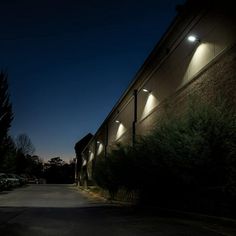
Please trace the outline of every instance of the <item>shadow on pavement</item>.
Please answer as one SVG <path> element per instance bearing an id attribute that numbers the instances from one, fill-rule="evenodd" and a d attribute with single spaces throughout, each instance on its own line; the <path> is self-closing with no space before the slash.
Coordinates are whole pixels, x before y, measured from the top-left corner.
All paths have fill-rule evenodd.
<path id="1" fill-rule="evenodd" d="M 211 224 L 204 222 L 192 220 L 175 216 L 168 212 L 162 212 L 150 211 L 132 207 L 121 207 L 105 205 L 95 206 L 71 208 L 49 208 L 45 207 L 41 208 L 35 207 L 0 207 L 0 228 L 1 236 L 22 236 L 67 235 L 71 236 L 76 235 L 83 236 L 98 235 L 102 234 L 112 236 L 123 235 L 121 236 L 132 235 L 141 236 L 150 235 L 178 235 L 215 236 L 227 233 L 227 235 L 236 235 L 232 228 L 225 228 L 219 225 Z"/>

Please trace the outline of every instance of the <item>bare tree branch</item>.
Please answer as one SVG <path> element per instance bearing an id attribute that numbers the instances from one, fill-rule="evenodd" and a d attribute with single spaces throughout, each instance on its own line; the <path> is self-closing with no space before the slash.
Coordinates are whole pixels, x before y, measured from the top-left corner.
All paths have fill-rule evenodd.
<path id="1" fill-rule="evenodd" d="M 25 155 L 33 155 L 34 151 L 35 153 L 35 148 L 30 139 L 28 135 L 26 134 L 21 134 L 17 136 L 16 140 L 16 144 L 18 151 L 22 152 Z"/>

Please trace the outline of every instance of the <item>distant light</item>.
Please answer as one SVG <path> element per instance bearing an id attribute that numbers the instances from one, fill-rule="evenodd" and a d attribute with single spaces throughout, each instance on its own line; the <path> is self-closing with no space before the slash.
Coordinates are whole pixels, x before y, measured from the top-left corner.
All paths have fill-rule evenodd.
<path id="1" fill-rule="evenodd" d="M 191 34 L 188 38 L 188 41 L 192 42 L 199 41 L 200 41 L 196 36 L 192 35 Z"/>
<path id="2" fill-rule="evenodd" d="M 147 89 L 143 88 L 142 91 L 146 93 L 150 93 L 151 92 Z"/>
<path id="3" fill-rule="evenodd" d="M 119 124 L 121 122 L 118 120 L 114 121 Z"/>

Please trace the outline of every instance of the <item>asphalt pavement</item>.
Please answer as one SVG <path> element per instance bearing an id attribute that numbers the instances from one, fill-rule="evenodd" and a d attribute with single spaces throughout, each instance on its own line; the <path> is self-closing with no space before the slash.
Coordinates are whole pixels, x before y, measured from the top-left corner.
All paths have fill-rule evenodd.
<path id="1" fill-rule="evenodd" d="M 110 204 L 96 198 L 93 198 L 75 187 L 71 185 L 31 185 L 26 187 L 7 192 L 0 192 L 0 236 L 7 236 L 72 236 L 76 235 L 83 236 L 97 235 L 110 236 L 147 236 L 151 235 L 166 236 L 203 236 L 236 235 L 236 229 L 233 227 L 224 227 L 218 224 L 201 222 L 190 219 L 176 217 L 169 214 L 158 213 L 155 209 L 148 211 L 141 211 L 137 208 Z"/>

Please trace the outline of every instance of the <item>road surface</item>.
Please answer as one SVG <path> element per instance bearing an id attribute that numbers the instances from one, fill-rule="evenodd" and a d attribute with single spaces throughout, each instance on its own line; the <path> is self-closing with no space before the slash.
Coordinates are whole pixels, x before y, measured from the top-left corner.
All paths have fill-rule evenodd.
<path id="1" fill-rule="evenodd" d="M 235 235 L 236 231 L 218 226 L 214 224 L 208 224 L 186 219 L 181 219 L 167 215 L 160 215 L 156 212 L 145 213 L 133 208 L 117 206 L 105 203 L 88 197 L 73 186 L 67 185 L 32 185 L 7 192 L 0 192 L 0 236 L 67 236 L 88 236 L 92 235 L 113 236 L 148 236 L 152 235 L 165 236 L 210 236 Z"/>

